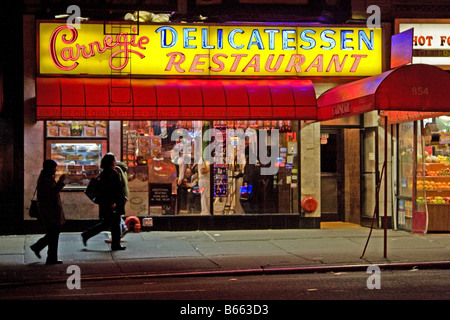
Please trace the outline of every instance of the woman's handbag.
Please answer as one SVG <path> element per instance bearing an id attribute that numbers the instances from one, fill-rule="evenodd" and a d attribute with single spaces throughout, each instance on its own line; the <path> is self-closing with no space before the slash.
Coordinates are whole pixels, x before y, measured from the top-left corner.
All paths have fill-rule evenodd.
<path id="1" fill-rule="evenodd" d="M 39 212 L 37 203 L 37 199 L 35 198 L 37 189 L 37 187 L 33 195 L 29 209 L 29 216 L 33 218 L 39 218 Z"/>

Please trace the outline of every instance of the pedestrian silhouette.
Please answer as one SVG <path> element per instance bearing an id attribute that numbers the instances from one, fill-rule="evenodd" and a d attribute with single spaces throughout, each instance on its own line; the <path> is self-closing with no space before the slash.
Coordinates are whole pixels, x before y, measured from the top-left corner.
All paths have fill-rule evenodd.
<path id="1" fill-rule="evenodd" d="M 127 248 L 120 245 L 121 228 L 120 224 L 121 216 L 124 212 L 124 204 L 126 199 L 123 186 L 118 172 L 116 170 L 116 160 L 114 154 L 108 153 L 101 159 L 101 167 L 102 171 L 99 176 L 99 193 L 98 198 L 100 222 L 87 230 L 81 234 L 83 243 L 86 246 L 89 239 L 103 231 L 110 229 L 111 231 L 111 248 L 113 251 L 126 249 Z"/>
<path id="2" fill-rule="evenodd" d="M 46 232 L 45 236 L 41 238 L 34 244 L 30 246 L 31 250 L 35 253 L 38 258 L 41 258 L 40 251 L 48 245 L 48 248 L 46 264 L 60 264 L 63 262 L 58 259 L 58 247 L 59 237 L 61 230 L 61 226 L 65 223 L 65 219 L 60 197 L 60 192 L 64 186 L 65 175 L 61 175 L 57 182 L 54 178 L 56 171 L 57 163 L 53 160 L 45 160 L 43 163 L 43 168 L 39 176 L 37 184 L 37 192 L 38 208 L 40 215 L 39 220 L 45 228 Z"/>

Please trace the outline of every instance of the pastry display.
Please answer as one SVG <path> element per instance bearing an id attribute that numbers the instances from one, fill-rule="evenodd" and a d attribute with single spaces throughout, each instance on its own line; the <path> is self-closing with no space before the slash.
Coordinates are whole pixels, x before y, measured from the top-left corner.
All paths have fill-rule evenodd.
<path id="1" fill-rule="evenodd" d="M 83 167 L 84 166 L 78 165 L 68 165 L 67 169 L 70 171 L 82 171 Z"/>
<path id="2" fill-rule="evenodd" d="M 61 154 L 56 153 L 52 153 L 51 155 L 51 159 L 52 159 L 58 162 L 58 161 L 65 160 L 66 160 L 66 156 Z"/>
<path id="3" fill-rule="evenodd" d="M 97 154 L 87 154 L 85 158 L 85 159 L 90 160 L 94 160 L 98 159 L 99 155 Z"/>
<path id="4" fill-rule="evenodd" d="M 67 174 L 66 189 L 83 187 L 87 186 L 91 178 L 98 175 L 100 171 L 100 161 L 103 154 L 102 151 L 102 145 L 99 143 L 80 143 L 73 142 L 69 143 L 53 143 L 49 145 L 50 157 L 57 162 L 57 175 Z"/>
<path id="5" fill-rule="evenodd" d="M 97 165 L 84 165 L 84 170 L 88 171 L 89 170 L 99 170 L 99 166 Z"/>
<path id="6" fill-rule="evenodd" d="M 68 178 L 70 179 L 68 180 L 73 180 L 78 181 L 84 179 L 84 178 L 83 174 L 69 174 Z"/>
<path id="7" fill-rule="evenodd" d="M 67 155 L 66 159 L 69 160 L 81 160 L 83 159 L 83 155 L 79 154 L 71 154 Z"/>
<path id="8" fill-rule="evenodd" d="M 88 148 L 88 152 L 98 152 L 100 150 L 98 145 L 96 144 L 94 144 Z"/>

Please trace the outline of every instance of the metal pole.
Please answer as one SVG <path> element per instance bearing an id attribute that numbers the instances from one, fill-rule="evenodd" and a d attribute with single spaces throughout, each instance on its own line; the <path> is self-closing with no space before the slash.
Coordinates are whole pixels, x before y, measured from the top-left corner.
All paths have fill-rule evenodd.
<path id="1" fill-rule="evenodd" d="M 363 252 L 360 258 L 362 259 L 364 256 L 372 233 L 375 217 L 376 219 L 376 214 L 378 210 L 379 204 L 379 194 L 381 187 L 381 182 L 383 178 L 385 170 L 386 164 L 387 163 L 384 163 L 382 169 L 379 181 L 378 181 L 376 189 L 376 202 L 372 219 L 370 230 Z"/>
<path id="2" fill-rule="evenodd" d="M 385 179 L 384 188 L 384 253 L 383 257 L 387 259 L 387 202 L 388 186 L 387 163 L 388 155 L 387 157 L 388 147 L 388 118 L 389 117 L 385 116 L 385 131 L 384 152 L 384 161 L 386 165 Z"/>

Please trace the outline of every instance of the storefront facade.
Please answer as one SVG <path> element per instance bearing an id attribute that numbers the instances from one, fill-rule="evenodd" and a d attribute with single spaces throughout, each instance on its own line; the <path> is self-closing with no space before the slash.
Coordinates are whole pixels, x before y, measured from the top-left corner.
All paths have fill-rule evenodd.
<path id="1" fill-rule="evenodd" d="M 381 165 L 376 196 L 376 210 L 382 211 L 380 216 L 372 215 L 378 225 L 378 219 L 384 227 L 391 226 L 398 229 L 421 233 L 436 231 L 449 231 L 448 225 L 449 221 L 447 197 L 448 188 L 447 173 L 448 161 L 447 116 L 450 105 L 447 100 L 445 92 L 450 89 L 450 75 L 439 67 L 423 64 L 411 64 L 397 67 L 383 73 L 331 89 L 318 99 L 318 118 L 323 120 L 346 116 L 342 113 L 335 113 L 336 109 L 346 110 L 347 115 L 378 113 L 380 118 L 380 127 L 384 128 L 381 142 L 376 150 L 381 151 L 375 156 Z"/>
<path id="2" fill-rule="evenodd" d="M 417 114 L 413 113 L 407 114 L 395 128 L 395 138 L 397 142 L 398 186 L 397 213 L 396 226 L 400 229 L 419 233 L 434 232 L 450 232 L 450 194 L 449 181 L 450 159 L 448 134 L 449 128 L 448 123 L 450 111 L 441 113 Z M 449 72 L 450 66 L 448 59 L 450 46 L 447 35 L 450 30 L 450 21 L 446 19 L 396 19 L 395 24 L 396 33 L 413 29 L 413 41 L 412 64 L 418 64 L 423 63 L 436 66 Z M 442 85 L 447 87 L 449 78 Z M 425 90 L 422 95 L 428 95 Z M 413 157 L 416 153 L 417 157 Z"/>
<path id="3" fill-rule="evenodd" d="M 28 28 L 28 35 L 36 34 L 36 46 L 26 45 L 26 54 L 35 64 L 26 70 L 25 106 L 26 110 L 25 143 L 33 152 L 25 152 L 25 204 L 30 195 L 40 170 L 38 163 L 49 157 L 58 162 L 58 174 L 67 174 L 68 182 L 62 195 L 66 216 L 74 227 L 98 218 L 97 207 L 83 194 L 90 178 L 99 173 L 99 161 L 104 154 L 111 152 L 128 167 L 130 197 L 126 209 L 127 215 L 137 216 L 149 230 L 176 230 L 262 228 L 319 228 L 321 219 L 320 165 L 321 149 L 320 123 L 310 123 L 318 120 L 316 96 L 324 89 L 350 79 L 378 74 L 382 72 L 381 30 L 361 27 L 282 25 L 186 25 L 82 23 L 80 29 L 54 21 L 38 21 L 35 29 Z M 312 196 L 318 204 L 314 211 L 308 211 L 304 201 Z"/>

